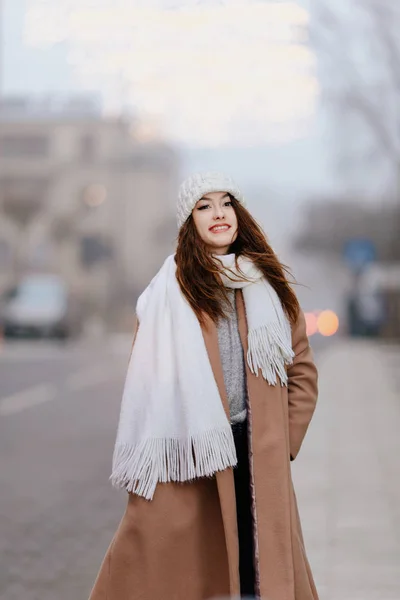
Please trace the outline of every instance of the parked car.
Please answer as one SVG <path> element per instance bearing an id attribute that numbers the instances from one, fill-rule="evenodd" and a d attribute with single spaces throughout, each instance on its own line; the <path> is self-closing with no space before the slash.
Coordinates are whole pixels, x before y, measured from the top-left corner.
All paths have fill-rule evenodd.
<path id="1" fill-rule="evenodd" d="M 19 283 L 2 294 L 1 300 L 0 317 L 4 337 L 29 336 L 64 339 L 80 332 L 81 321 L 77 304 L 64 280 L 57 275 L 43 274 L 32 274 L 21 279 Z"/>

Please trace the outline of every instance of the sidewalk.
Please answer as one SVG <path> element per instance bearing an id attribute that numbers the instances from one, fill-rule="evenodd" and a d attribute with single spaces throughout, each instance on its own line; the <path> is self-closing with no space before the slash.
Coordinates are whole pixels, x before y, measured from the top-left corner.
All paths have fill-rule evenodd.
<path id="1" fill-rule="evenodd" d="M 319 361 L 320 388 L 319 401 L 313 420 L 298 458 L 292 466 L 294 480 L 304 532 L 306 546 L 321 600 L 400 600 L 400 398 L 398 373 L 400 366 L 400 348 L 387 350 L 371 342 L 341 340 L 322 354 Z"/>

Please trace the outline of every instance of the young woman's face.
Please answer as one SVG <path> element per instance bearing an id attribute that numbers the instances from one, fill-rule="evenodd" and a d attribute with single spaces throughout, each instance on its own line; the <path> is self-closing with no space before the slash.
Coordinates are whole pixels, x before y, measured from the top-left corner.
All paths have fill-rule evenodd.
<path id="1" fill-rule="evenodd" d="M 212 254 L 226 254 L 230 246 L 237 238 L 238 226 L 236 214 L 229 196 L 226 192 L 213 192 L 204 195 L 196 204 L 192 213 L 194 222 L 198 233 L 209 249 Z"/>

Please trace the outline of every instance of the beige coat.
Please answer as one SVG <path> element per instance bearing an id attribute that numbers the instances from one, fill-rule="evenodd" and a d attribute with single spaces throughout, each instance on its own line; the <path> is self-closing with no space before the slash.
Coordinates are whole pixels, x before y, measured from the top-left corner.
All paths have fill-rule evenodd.
<path id="1" fill-rule="evenodd" d="M 108 550 L 89 600 L 204 600 L 220 596 L 235 596 L 239 595 L 238 542 L 233 470 L 229 468 L 213 477 L 182 484 L 174 483 L 158 484 L 153 500 L 149 501 L 129 493 L 126 511 Z M 304 316 L 302 312 L 292 332 L 295 361 L 288 369 L 289 387 L 270 386 L 261 376 L 257 377 L 247 370 L 250 447 L 256 549 L 257 595 L 266 600 L 314 600 L 318 598 L 305 552 L 296 500 L 291 478 L 290 457 L 296 458 L 315 408 L 317 397 L 317 374 L 306 334 Z M 229 412 L 219 352 L 216 326 L 209 320 L 203 328 L 204 339 L 225 411 Z M 236 292 L 239 329 L 244 351 L 247 352 L 247 327 L 242 293 Z"/>

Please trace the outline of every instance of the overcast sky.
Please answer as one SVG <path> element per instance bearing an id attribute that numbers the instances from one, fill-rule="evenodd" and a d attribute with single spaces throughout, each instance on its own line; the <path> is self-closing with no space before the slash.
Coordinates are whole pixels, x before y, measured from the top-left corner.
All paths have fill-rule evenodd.
<path id="1" fill-rule="evenodd" d="M 252 158 L 244 165 L 242 156 L 238 156 L 236 168 L 243 172 L 243 178 L 262 181 L 285 188 L 311 189 L 323 186 L 329 177 L 328 158 L 324 149 L 324 123 L 319 112 L 315 57 L 299 32 L 307 30 L 306 3 L 244 1 L 240 2 L 148 1 L 103 0 L 94 12 L 91 0 L 3 0 L 5 25 L 4 29 L 3 88 L 6 92 L 31 93 L 99 91 L 106 112 L 114 113 L 126 108 L 140 115 L 146 123 L 176 143 L 195 148 L 189 159 L 188 168 L 207 157 L 202 148 L 211 148 L 210 159 L 225 163 L 220 148 L 242 148 Z M 177 6 L 181 9 L 165 11 L 165 7 Z"/>
<path id="2" fill-rule="evenodd" d="M 292 2 L 195 2 L 185 1 L 181 9 L 169 10 L 159 5 L 172 3 L 117 0 L 104 0 L 93 9 L 91 2 L 78 0 L 26 0 L 22 21 L 22 46 L 30 51 L 29 61 L 34 63 L 29 82 L 18 81 L 17 85 L 62 90 L 79 87 L 88 90 L 101 90 L 104 109 L 107 114 L 118 113 L 127 106 L 151 122 L 172 139 L 202 145 L 218 146 L 224 143 L 253 145 L 268 140 L 283 142 L 298 138 L 311 124 L 315 114 L 319 90 L 316 72 L 315 57 L 305 41 L 308 19 L 306 10 Z M 50 59 L 37 80 L 34 74 L 38 61 L 46 61 Z M 6 8 L 18 18 L 17 6 L 6 0 Z M 8 36 L 6 46 L 13 46 L 15 31 Z M 7 72 L 14 82 L 19 69 Z"/>

